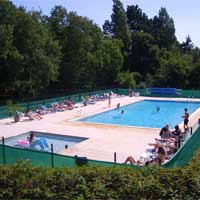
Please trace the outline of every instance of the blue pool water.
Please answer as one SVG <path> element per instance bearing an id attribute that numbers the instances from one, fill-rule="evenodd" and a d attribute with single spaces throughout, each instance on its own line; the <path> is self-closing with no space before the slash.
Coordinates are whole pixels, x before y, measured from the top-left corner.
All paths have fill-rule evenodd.
<path id="1" fill-rule="evenodd" d="M 46 138 L 45 139 L 49 148 L 42 149 L 40 145 L 35 145 L 34 147 L 30 147 L 30 145 L 25 143 L 24 141 L 26 141 L 28 135 L 29 137 L 30 133 L 29 131 L 28 133 L 26 133 L 16 136 L 5 139 L 5 145 L 13 146 L 23 148 L 30 148 L 40 150 L 50 151 L 51 145 L 52 144 L 53 144 L 53 148 L 55 153 L 57 153 L 62 150 L 64 150 L 66 145 L 69 147 L 70 147 L 87 139 L 89 138 L 80 137 L 68 136 L 55 134 L 36 132 L 34 132 L 34 141 L 39 140 L 42 138 Z M 21 143 L 18 141 L 22 141 Z"/>
<path id="2" fill-rule="evenodd" d="M 120 107 L 120 109 L 115 109 L 105 112 L 89 117 L 81 119 L 78 121 L 89 122 L 97 123 L 112 124 L 119 125 L 132 126 L 145 127 L 160 128 L 167 124 L 172 128 L 177 124 L 179 124 L 183 121 L 182 117 L 184 113 L 184 108 L 188 108 L 190 115 L 200 106 L 200 102 L 192 102 L 170 101 L 147 100 L 146 100 Z M 156 112 L 156 107 L 159 106 L 160 110 Z M 122 110 L 124 110 L 124 114 L 120 114 Z"/>

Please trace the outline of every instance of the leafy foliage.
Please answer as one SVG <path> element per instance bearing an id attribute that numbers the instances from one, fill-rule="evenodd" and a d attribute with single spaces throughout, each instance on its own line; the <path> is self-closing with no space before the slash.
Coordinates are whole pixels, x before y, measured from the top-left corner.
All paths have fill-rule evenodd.
<path id="1" fill-rule="evenodd" d="M 200 159 L 199 150 L 193 157 L 189 165 L 179 168 L 169 169 L 165 169 L 161 167 L 153 166 L 148 166 L 137 169 L 132 169 L 128 167 L 94 167 L 66 168 L 45 168 L 32 166 L 29 162 L 19 162 L 16 164 L 11 166 L 7 165 L 0 167 L 0 198 L 3 199 L 79 199 L 157 199 L 196 199 L 200 194 L 200 166 L 199 168 Z"/>
<path id="2" fill-rule="evenodd" d="M 187 60 L 187 59 L 180 55 L 169 54 L 167 61 L 166 59 L 162 60 L 161 65 L 161 66 L 157 71 L 156 75 L 155 75 L 157 83 L 162 86 L 164 87 L 168 86 L 166 87 L 184 88 L 182 87 L 188 84 L 187 83 L 186 81 L 188 78 L 189 69 L 188 68 L 189 64 Z"/>
<path id="3" fill-rule="evenodd" d="M 131 5 L 133 6 L 128 6 L 126 12 L 128 20 L 128 24 L 130 28 L 130 30 L 133 34 L 136 31 L 145 32 L 149 32 L 151 28 L 151 22 L 148 18 L 146 14 L 142 12 L 138 5 Z"/>
<path id="4" fill-rule="evenodd" d="M 55 6 L 52 10 L 50 16 L 43 15 L 41 11 L 31 11 L 27 12 L 25 8 L 21 7 L 17 8 L 11 1 L 0 1 L 0 94 L 9 94 L 13 97 L 28 97 L 43 93 L 47 89 L 60 88 L 64 90 L 98 89 L 104 87 L 109 87 L 114 86 L 119 83 L 118 79 L 124 72 L 129 78 L 132 74 L 137 74 L 136 81 L 136 87 L 146 87 L 150 86 L 165 87 L 172 87 L 200 89 L 195 73 L 198 72 L 200 57 L 200 49 L 194 46 L 189 35 L 186 38 L 185 42 L 180 43 L 176 40 L 174 21 L 165 8 L 161 7 L 157 15 L 151 18 L 140 9 L 138 5 L 129 5 L 125 11 L 121 0 L 113 0 L 113 8 L 110 20 L 106 20 L 103 26 L 103 32 L 92 20 L 78 15 L 74 12 L 68 12 L 67 9 L 61 6 Z"/>
<path id="5" fill-rule="evenodd" d="M 134 74 L 133 73 L 125 72 L 120 72 L 118 76 L 118 82 L 120 86 L 127 88 L 135 88 L 136 84 L 136 82 L 134 78 Z"/>
<path id="6" fill-rule="evenodd" d="M 0 32 L 2 45 L 0 51 L 1 62 L 0 73 L 2 77 L 9 77 L 7 78 L 2 78 L 1 82 L 0 87 L 4 88 L 8 90 L 15 90 L 16 93 L 25 95 L 27 96 L 36 94 L 42 89 L 49 85 L 50 81 L 56 80 L 58 74 L 59 58 L 59 53 L 60 49 L 56 41 L 54 41 L 47 29 L 43 26 L 34 20 L 33 20 L 31 16 L 27 14 L 23 8 L 16 9 L 10 2 L 1 3 L 1 8 L 5 8 L 0 14 L 4 19 L 0 21 L 1 30 Z M 6 8 L 12 9 L 12 16 L 7 12 Z M 11 18 L 10 20 L 6 20 L 7 18 Z"/>
<path id="7" fill-rule="evenodd" d="M 157 41 L 159 46 L 162 47 L 169 49 L 175 44 L 176 40 L 174 23 L 172 18 L 170 18 L 170 17 L 166 9 L 166 8 L 161 7 L 160 11 L 159 9 L 159 14 L 153 18 L 153 26 L 152 33 L 155 38 Z"/>
<path id="8" fill-rule="evenodd" d="M 129 47 L 131 40 L 131 36 L 127 22 L 128 19 L 127 18 L 125 10 L 124 10 L 122 2 L 118 0 L 113 0 L 113 12 L 111 16 L 111 22 L 110 22 L 107 20 L 104 25 L 103 27 L 104 29 L 104 33 L 110 33 L 113 37 L 121 40 L 123 44 L 125 50 L 127 50 Z"/>

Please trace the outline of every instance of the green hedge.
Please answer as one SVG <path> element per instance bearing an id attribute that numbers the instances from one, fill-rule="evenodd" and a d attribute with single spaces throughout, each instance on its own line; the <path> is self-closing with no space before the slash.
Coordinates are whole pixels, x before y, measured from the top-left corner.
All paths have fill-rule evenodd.
<path id="1" fill-rule="evenodd" d="M 68 168 L 45 168 L 32 166 L 29 162 L 25 163 L 20 162 L 11 166 L 0 166 L 0 199 L 67 199 L 71 200 L 92 199 L 90 200 L 98 199 L 102 200 L 113 199 L 164 199 L 195 199 L 199 198 L 200 194 L 200 150 L 193 157 L 189 165 L 181 168 L 170 169 L 166 169 L 156 166 L 147 166 L 140 169 L 132 169 L 128 167 L 92 167 Z"/>

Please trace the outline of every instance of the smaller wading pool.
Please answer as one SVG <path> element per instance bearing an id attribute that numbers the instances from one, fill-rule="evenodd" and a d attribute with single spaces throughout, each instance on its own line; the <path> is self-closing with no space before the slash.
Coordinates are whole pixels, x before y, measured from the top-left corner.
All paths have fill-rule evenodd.
<path id="1" fill-rule="evenodd" d="M 81 142 L 88 139 L 88 138 L 81 137 L 77 137 L 65 135 L 60 135 L 56 134 L 46 133 L 32 131 L 23 134 L 8 138 L 4 139 L 5 145 L 17 147 L 22 148 L 28 148 L 45 151 L 50 151 L 51 147 L 51 144 L 53 144 L 53 147 L 54 153 L 57 153 L 65 149 Z M 27 139 L 31 132 L 35 133 L 34 134 L 34 141 L 31 147 Z"/>

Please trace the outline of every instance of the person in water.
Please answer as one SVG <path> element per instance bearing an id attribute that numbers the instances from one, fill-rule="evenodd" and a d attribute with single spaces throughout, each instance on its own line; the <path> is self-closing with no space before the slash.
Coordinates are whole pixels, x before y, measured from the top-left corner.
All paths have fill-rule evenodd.
<path id="1" fill-rule="evenodd" d="M 31 148 L 38 148 L 35 146 L 39 146 L 40 148 L 40 150 L 47 150 L 44 144 L 41 140 L 42 139 L 35 139 L 35 137 L 34 132 L 31 132 L 29 136 L 28 135 L 27 139 L 29 142 Z"/>
<path id="2" fill-rule="evenodd" d="M 122 109 L 121 114 L 124 114 L 124 110 L 123 111 Z"/>
<path id="3" fill-rule="evenodd" d="M 157 113 L 158 112 L 160 111 L 160 107 L 158 105 L 156 108 Z"/>

